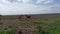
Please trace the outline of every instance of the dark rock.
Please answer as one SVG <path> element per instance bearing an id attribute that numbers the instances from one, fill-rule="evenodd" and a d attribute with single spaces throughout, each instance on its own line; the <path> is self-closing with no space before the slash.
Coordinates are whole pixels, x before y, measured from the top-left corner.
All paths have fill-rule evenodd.
<path id="1" fill-rule="evenodd" d="M 11 28 L 11 26 L 8 26 L 8 28 Z"/>
<path id="2" fill-rule="evenodd" d="M 22 32 L 20 31 L 18 31 L 18 34 L 22 34 Z"/>
<path id="3" fill-rule="evenodd" d="M 4 30 L 7 30 L 9 28 L 4 28 Z"/>

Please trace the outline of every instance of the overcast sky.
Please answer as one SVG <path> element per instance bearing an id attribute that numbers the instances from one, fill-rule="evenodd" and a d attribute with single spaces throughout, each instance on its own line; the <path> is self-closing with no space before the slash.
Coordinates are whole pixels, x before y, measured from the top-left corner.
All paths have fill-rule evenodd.
<path id="1" fill-rule="evenodd" d="M 60 0 L 0 0 L 0 14 L 3 15 L 15 15 L 28 14 L 40 14 L 53 13 L 60 13 Z"/>

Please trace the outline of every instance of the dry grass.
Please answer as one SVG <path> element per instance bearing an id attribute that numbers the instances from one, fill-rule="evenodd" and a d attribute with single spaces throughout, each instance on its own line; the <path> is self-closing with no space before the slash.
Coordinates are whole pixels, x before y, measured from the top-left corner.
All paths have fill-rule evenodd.
<path id="1" fill-rule="evenodd" d="M 25 34 L 25 32 L 27 32 L 27 34 L 29 33 L 32 34 L 33 30 L 35 34 L 40 34 L 41 32 L 38 31 L 46 32 L 44 34 L 47 34 L 48 33 L 48 34 L 60 34 L 60 14 L 51 14 L 51 15 L 46 14 L 46 15 L 32 15 L 32 17 L 30 19 L 25 19 L 23 21 L 19 21 L 19 19 L 18 18 L 19 16 L 3 16 L 1 17 L 1 23 L 3 23 L 3 24 L 0 24 L 0 29 L 8 28 L 9 29 L 8 27 L 11 26 L 11 28 L 10 29 L 15 29 L 16 30 L 19 31 L 19 30 L 22 30 L 23 34 Z M 37 28 L 39 26 L 41 27 L 41 30 L 39 30 L 39 28 Z M 43 34 L 43 33 L 42 34 Z"/>

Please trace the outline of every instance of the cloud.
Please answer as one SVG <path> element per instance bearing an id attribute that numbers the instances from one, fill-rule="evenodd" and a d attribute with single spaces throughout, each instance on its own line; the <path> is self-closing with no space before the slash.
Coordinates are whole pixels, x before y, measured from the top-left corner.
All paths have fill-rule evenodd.
<path id="1" fill-rule="evenodd" d="M 43 10 L 44 11 L 47 13 L 60 13 L 60 6 L 59 8 L 60 5 L 54 5 L 50 7 Z"/>
<path id="2" fill-rule="evenodd" d="M 5 2 L 14 3 L 22 3 L 20 2 L 24 3 L 27 3 L 31 0 L 2 0 L 2 2 L 3 2 L 7 3 Z"/>
<path id="3" fill-rule="evenodd" d="M 35 3 L 40 4 L 46 4 L 53 3 L 53 0 L 37 0 L 37 2 Z"/>
<path id="4" fill-rule="evenodd" d="M 0 11 L 2 11 L 1 14 L 27 14 L 25 13 L 30 14 L 28 13 L 33 13 L 33 11 L 35 11 L 36 8 L 38 11 L 37 6 L 32 5 L 28 4 L 24 4 L 18 5 L 20 4 L 8 5 L 0 4 Z"/>
<path id="5" fill-rule="evenodd" d="M 46 6 L 44 5 L 44 6 L 41 6 L 41 5 L 34 5 L 34 4 L 30 4 L 31 0 L 4 0 L 4 1 L 2 1 L 0 0 L 0 10 L 1 12 L 0 13 L 1 15 L 20 15 L 20 14 L 45 14 L 45 13 L 56 13 L 60 11 L 60 7 L 59 7 L 60 5 L 51 5 L 51 6 Z M 52 0 L 49 0 L 47 1 L 47 0 L 38 0 L 36 2 L 38 4 L 39 2 L 42 2 L 42 3 L 51 3 L 51 2 L 54 2 Z M 44 1 L 44 2 L 41 1 Z M 20 2 L 22 2 L 20 3 Z M 39 1 L 39 2 L 38 1 Z M 35 3 L 35 2 L 34 3 Z M 38 2 L 38 3 L 37 2 Z"/>
<path id="6" fill-rule="evenodd" d="M 2 2 L 6 3 L 10 3 L 8 2 L 13 3 L 20 3 L 21 2 L 25 4 L 26 3 L 31 3 L 42 4 L 46 4 L 53 3 L 53 0 L 2 0 Z"/>

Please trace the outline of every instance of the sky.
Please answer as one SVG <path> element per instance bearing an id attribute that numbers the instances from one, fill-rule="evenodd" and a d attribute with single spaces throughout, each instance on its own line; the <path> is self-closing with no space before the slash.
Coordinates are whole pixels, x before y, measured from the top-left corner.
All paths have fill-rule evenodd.
<path id="1" fill-rule="evenodd" d="M 0 14 L 3 15 L 15 15 L 28 14 L 43 14 L 56 13 L 60 13 L 60 0 L 0 0 Z"/>

